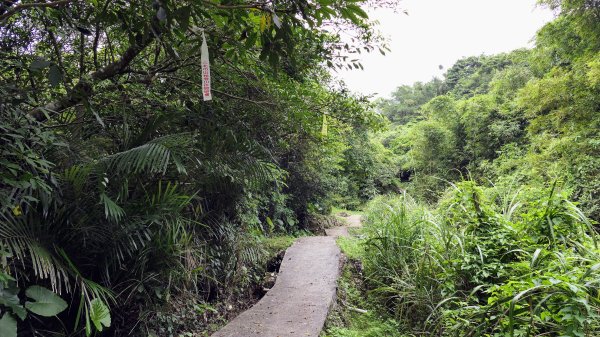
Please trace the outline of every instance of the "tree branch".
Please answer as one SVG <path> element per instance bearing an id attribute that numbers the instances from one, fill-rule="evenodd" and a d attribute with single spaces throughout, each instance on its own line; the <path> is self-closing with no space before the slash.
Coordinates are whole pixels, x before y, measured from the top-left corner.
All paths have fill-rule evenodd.
<path id="1" fill-rule="evenodd" d="M 100 25 L 101 20 L 97 20 L 95 24 L 95 35 L 93 45 L 93 55 L 94 69 L 97 71 L 99 67 L 98 62 L 98 47 L 100 39 L 101 34 Z M 105 14 L 107 10 L 109 3 L 110 5 L 111 0 L 106 0 L 106 1 L 102 9 L 102 10 L 101 14 Z"/>
<path id="2" fill-rule="evenodd" d="M 69 93 L 70 88 L 66 79 L 66 68 L 64 67 L 59 45 L 55 35 L 53 31 L 49 26 L 48 22 L 45 22 L 44 24 L 54 50 L 56 61 L 60 70 L 62 73 L 62 81 L 65 88 Z"/>
<path id="3" fill-rule="evenodd" d="M 247 102 L 259 105 L 263 105 L 264 104 L 273 106 L 277 106 L 277 104 L 272 102 L 266 101 L 255 101 L 247 98 L 234 95 L 225 92 L 212 88 L 211 90 L 216 93 L 220 95 L 226 96 L 230 98 Z M 195 86 L 200 86 L 200 84 L 190 80 L 173 76 L 164 76 L 165 78 L 169 78 L 175 80 L 176 80 Z"/>
<path id="4" fill-rule="evenodd" d="M 260 105 L 265 104 L 275 106 L 277 106 L 277 104 L 272 102 L 266 101 L 256 101 L 246 98 L 237 96 L 223 92 L 213 88 L 212 91 L 218 94 L 229 97 L 233 99 L 244 101 L 255 104 Z"/>
<path id="5" fill-rule="evenodd" d="M 0 22 L 10 17 L 18 12 L 22 11 L 26 9 L 31 8 L 57 7 L 75 1 L 73 0 L 58 0 L 60 1 L 49 2 L 29 3 L 25 3 L 19 4 L 15 6 L 8 10 L 0 16 Z"/>
<path id="6" fill-rule="evenodd" d="M 135 57 L 147 47 L 153 39 L 151 34 L 145 34 L 145 36 L 138 36 L 138 41 L 129 47 L 118 60 L 111 63 L 90 75 L 91 81 L 81 79 L 75 86 L 72 91 L 62 98 L 58 100 L 45 105 L 44 107 L 39 107 L 29 112 L 30 116 L 39 121 L 43 121 L 47 119 L 47 113 L 57 113 L 71 107 L 89 97 L 93 94 L 93 84 L 113 77 L 119 74 L 123 70 L 128 67 Z"/>
<path id="7" fill-rule="evenodd" d="M 135 43 L 126 50 L 123 54 L 120 59 L 91 74 L 91 78 L 94 80 L 99 81 L 107 79 L 117 74 L 122 70 L 126 68 L 140 52 L 141 52 L 150 44 L 153 39 L 152 37 L 141 38 L 141 41 Z"/>
<path id="8" fill-rule="evenodd" d="M 266 5 L 266 2 L 261 3 L 257 3 L 240 5 L 223 5 L 207 0 L 203 0 L 202 2 L 206 4 L 214 7 L 220 9 L 256 9 L 263 10 L 265 5 Z"/>
<path id="9" fill-rule="evenodd" d="M 82 78 L 85 72 L 85 57 L 84 53 L 85 49 L 85 35 L 82 33 L 80 33 L 80 37 L 79 56 L 79 73 L 80 79 Z"/>
<path id="10" fill-rule="evenodd" d="M 264 12 L 268 12 L 287 13 L 292 13 L 292 10 L 270 9 L 267 2 L 259 2 L 246 4 L 236 5 L 224 5 L 213 2 L 209 0 L 203 0 L 202 2 L 207 5 L 220 9 L 232 10 L 239 9 L 256 9 Z"/>

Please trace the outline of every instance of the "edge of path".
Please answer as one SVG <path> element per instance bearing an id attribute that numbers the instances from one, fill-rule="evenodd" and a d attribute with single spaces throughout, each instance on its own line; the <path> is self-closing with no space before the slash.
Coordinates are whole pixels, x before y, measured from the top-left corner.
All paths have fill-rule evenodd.
<path id="1" fill-rule="evenodd" d="M 275 284 L 259 302 L 233 319 L 224 327 L 212 335 L 212 337 L 284 337 L 289 336 L 318 337 L 322 329 L 337 295 L 337 282 L 339 278 L 342 264 L 342 254 L 336 243 L 336 239 L 341 236 L 348 236 L 348 228 L 361 226 L 360 215 L 353 214 L 342 218 L 348 225 L 325 229 L 327 236 L 321 236 L 303 237 L 296 240 L 293 245 L 286 250 Z"/>

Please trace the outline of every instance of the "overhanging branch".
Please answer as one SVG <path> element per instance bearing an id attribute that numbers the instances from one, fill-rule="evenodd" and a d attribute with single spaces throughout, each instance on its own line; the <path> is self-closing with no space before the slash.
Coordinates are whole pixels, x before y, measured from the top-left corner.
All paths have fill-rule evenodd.
<path id="1" fill-rule="evenodd" d="M 202 2 L 213 7 L 220 9 L 256 9 L 263 10 L 266 4 L 265 2 L 261 3 L 239 4 L 241 5 L 223 5 L 207 0 L 203 0 Z"/>
<path id="2" fill-rule="evenodd" d="M 57 7 L 63 5 L 67 4 L 75 0 L 57 0 L 59 1 L 49 2 L 25 3 L 19 4 L 6 11 L 6 12 L 0 15 L 0 22 L 1 22 L 15 14 L 26 9 L 33 8 Z"/>
<path id="3" fill-rule="evenodd" d="M 122 71 L 129 66 L 133 59 L 149 45 L 153 39 L 150 34 L 140 38 L 122 54 L 121 58 L 94 72 L 90 75 L 91 81 L 81 80 L 77 83 L 71 92 L 64 97 L 60 99 L 33 110 L 28 114 L 39 121 L 43 121 L 47 119 L 47 114 L 58 113 L 66 109 L 71 107 L 89 97 L 93 94 L 93 85 L 98 82 L 117 76 Z"/>

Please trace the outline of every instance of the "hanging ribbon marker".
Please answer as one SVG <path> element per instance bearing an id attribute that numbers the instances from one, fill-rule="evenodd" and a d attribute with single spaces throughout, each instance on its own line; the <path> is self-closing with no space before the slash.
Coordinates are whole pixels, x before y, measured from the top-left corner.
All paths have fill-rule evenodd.
<path id="1" fill-rule="evenodd" d="M 203 31 L 202 34 L 201 57 L 202 79 L 202 86 L 203 100 L 208 101 L 212 100 L 211 89 L 210 63 L 209 58 L 209 54 L 206 39 Z"/>
<path id="2" fill-rule="evenodd" d="M 280 20 L 280 19 L 275 12 L 273 12 L 273 16 L 272 18 L 274 23 L 277 28 L 281 29 L 282 24 Z"/>
<path id="3" fill-rule="evenodd" d="M 282 25 L 280 18 L 277 16 L 275 8 L 273 7 L 274 8 L 269 8 L 267 9 L 271 12 L 272 20 L 275 25 L 278 29 L 281 29 Z"/>

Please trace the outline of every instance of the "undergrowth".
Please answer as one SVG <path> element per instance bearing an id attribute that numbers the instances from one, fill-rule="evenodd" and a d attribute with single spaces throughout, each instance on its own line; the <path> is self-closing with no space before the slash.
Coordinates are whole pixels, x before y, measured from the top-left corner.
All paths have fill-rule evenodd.
<path id="1" fill-rule="evenodd" d="M 368 293 L 365 283 L 361 258 L 364 254 L 360 230 L 350 237 L 340 237 L 337 242 L 347 259 L 342 271 L 342 275 L 338 281 L 338 290 L 336 303 L 328 318 L 320 337 L 379 337 L 383 336 L 398 337 L 407 336 L 399 333 L 400 327 L 396 321 L 388 317 L 385 312 L 380 311 L 376 302 L 369 300 Z"/>
<path id="2" fill-rule="evenodd" d="M 325 336 L 464 336 L 509 337 L 554 336 L 593 337 L 600 335 L 600 251 L 597 245 L 598 234 L 594 225 L 568 198 L 569 194 L 556 183 L 536 190 L 518 191 L 494 187 L 483 188 L 470 180 L 452 186 L 434 209 L 421 205 L 407 194 L 378 197 L 370 203 L 365 215 L 365 225 L 357 237 L 340 239 L 339 244 L 350 259 L 339 285 L 340 303 L 328 324 Z M 364 308 L 368 313 L 359 313 L 354 308 Z"/>
<path id="3" fill-rule="evenodd" d="M 342 214 L 344 213 L 352 215 L 358 215 L 362 214 L 362 211 L 358 210 L 353 210 L 345 208 L 333 207 L 332 208 L 331 214 L 336 215 Z"/>
<path id="4" fill-rule="evenodd" d="M 299 232 L 294 235 L 283 235 L 267 237 L 260 237 L 256 239 L 264 250 L 252 267 L 242 267 L 246 280 L 238 280 L 235 286 L 235 291 L 219 300 L 215 301 L 206 301 L 189 291 L 183 291 L 173 295 L 163 304 L 149 311 L 149 322 L 147 322 L 147 335 L 152 337 L 165 336 L 185 337 L 190 336 L 210 336 L 213 332 L 217 331 L 240 313 L 249 308 L 259 300 L 264 294 L 264 285 L 272 280 L 272 274 L 277 272 L 285 251 L 298 237 L 308 235 L 304 232 Z"/>

